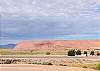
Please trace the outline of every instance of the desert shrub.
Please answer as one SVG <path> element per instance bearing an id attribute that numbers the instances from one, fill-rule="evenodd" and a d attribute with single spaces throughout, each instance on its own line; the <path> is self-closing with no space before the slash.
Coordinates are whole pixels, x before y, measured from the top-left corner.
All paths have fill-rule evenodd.
<path id="1" fill-rule="evenodd" d="M 52 63 L 48 63 L 47 65 L 54 65 Z"/>
<path id="2" fill-rule="evenodd" d="M 100 56 L 100 53 L 97 53 L 97 56 Z"/>
<path id="3" fill-rule="evenodd" d="M 96 69 L 100 70 L 100 64 L 96 64 Z"/>
<path id="4" fill-rule="evenodd" d="M 68 65 L 62 64 L 58 64 L 61 66 L 66 66 Z"/>
<path id="5" fill-rule="evenodd" d="M 28 62 L 30 63 L 27 64 L 34 64 L 32 63 Z"/>
<path id="6" fill-rule="evenodd" d="M 8 59 L 3 63 L 6 64 L 11 64 L 12 62 L 13 61 Z"/>
<path id="7" fill-rule="evenodd" d="M 91 50 L 90 55 L 94 56 L 92 55 L 95 55 L 93 50 L 92 52 Z"/>
<path id="8" fill-rule="evenodd" d="M 84 51 L 84 55 L 85 53 L 87 57 L 87 51 Z"/>
<path id="9" fill-rule="evenodd" d="M 71 49 L 73 50 L 69 50 L 68 52 L 68 56 L 75 56 L 75 50 Z"/>
<path id="10" fill-rule="evenodd" d="M 50 55 L 50 52 L 46 52 L 46 55 Z"/>
<path id="11" fill-rule="evenodd" d="M 83 68 L 87 68 L 87 66 L 83 66 Z"/>
<path id="12" fill-rule="evenodd" d="M 42 65 L 54 65 L 51 63 L 47 62 L 43 62 Z"/>
<path id="13" fill-rule="evenodd" d="M 31 64 L 36 64 L 47 65 L 54 65 L 52 63 L 46 62 L 34 62 Z"/>
<path id="14" fill-rule="evenodd" d="M 34 62 L 31 64 L 43 64 L 40 62 Z"/>
<path id="15" fill-rule="evenodd" d="M 37 64 L 37 62 L 33 62 L 32 64 Z"/>
<path id="16" fill-rule="evenodd" d="M 77 50 L 76 53 L 76 55 L 81 55 L 81 51 L 79 50 Z"/>

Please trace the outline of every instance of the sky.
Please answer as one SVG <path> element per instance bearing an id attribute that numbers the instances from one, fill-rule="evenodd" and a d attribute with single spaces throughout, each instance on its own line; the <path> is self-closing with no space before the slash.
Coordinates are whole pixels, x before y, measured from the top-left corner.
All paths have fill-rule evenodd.
<path id="1" fill-rule="evenodd" d="M 100 39 L 100 0 L 0 0 L 0 44 L 16 43 L 17 42 L 25 40 L 32 40 L 49 39 L 64 39 L 68 40 L 79 39 Z"/>

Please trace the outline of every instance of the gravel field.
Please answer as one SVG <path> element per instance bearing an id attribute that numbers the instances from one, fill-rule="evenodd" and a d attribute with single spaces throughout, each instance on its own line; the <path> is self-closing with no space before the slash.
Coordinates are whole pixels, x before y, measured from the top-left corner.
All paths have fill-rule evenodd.
<path id="1" fill-rule="evenodd" d="M 9 56 L 5 55 L 1 55 L 3 56 L 0 56 L 0 61 L 2 61 L 2 59 L 5 60 L 9 59 L 16 60 L 20 60 L 25 64 L 27 64 L 35 62 L 41 63 L 42 62 L 48 62 L 54 64 L 61 64 L 74 63 L 92 63 L 96 61 L 100 61 L 100 57 L 93 56 L 91 57 L 85 57 L 87 56 L 83 57 L 78 56 L 80 57 L 70 57 L 62 55 L 63 56 L 58 55 L 54 56 L 55 55 L 41 56 L 42 55 L 36 56 L 27 56 L 23 55 L 23 57 L 21 54 L 21 56 L 7 55 Z"/>

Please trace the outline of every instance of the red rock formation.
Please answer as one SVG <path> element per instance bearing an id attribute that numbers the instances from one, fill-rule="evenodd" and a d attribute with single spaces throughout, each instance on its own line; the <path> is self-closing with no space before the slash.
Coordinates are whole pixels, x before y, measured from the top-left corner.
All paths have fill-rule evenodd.
<path id="1" fill-rule="evenodd" d="M 16 47 L 14 48 L 17 50 L 50 50 L 54 49 L 59 50 L 57 49 L 62 50 L 69 48 L 73 48 L 86 49 L 96 48 L 100 48 L 100 40 L 47 40 L 43 41 L 25 41 L 17 43 Z"/>

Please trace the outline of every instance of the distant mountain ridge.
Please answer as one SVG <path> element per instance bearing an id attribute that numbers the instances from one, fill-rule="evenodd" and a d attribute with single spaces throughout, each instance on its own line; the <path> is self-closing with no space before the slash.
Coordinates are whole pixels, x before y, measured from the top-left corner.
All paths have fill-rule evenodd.
<path id="1" fill-rule="evenodd" d="M 0 45 L 0 48 L 13 48 L 17 45 L 15 44 L 9 44 L 5 45 Z"/>

